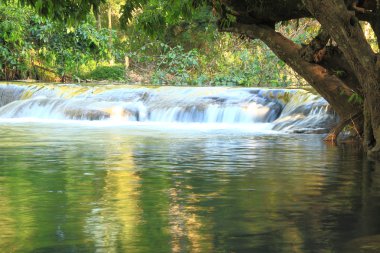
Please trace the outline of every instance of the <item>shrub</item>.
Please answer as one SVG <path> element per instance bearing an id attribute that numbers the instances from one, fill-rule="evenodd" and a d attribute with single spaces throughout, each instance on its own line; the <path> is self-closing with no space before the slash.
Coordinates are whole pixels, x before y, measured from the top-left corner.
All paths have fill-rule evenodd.
<path id="1" fill-rule="evenodd" d="M 115 65 L 113 66 L 99 66 L 97 67 L 92 71 L 86 75 L 85 76 L 86 79 L 97 80 L 108 80 L 125 81 L 126 79 L 125 67 L 122 65 Z"/>

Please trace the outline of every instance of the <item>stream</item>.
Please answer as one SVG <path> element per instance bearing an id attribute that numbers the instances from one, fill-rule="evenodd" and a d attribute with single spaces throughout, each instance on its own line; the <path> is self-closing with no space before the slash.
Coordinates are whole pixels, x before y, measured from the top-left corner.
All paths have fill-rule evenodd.
<path id="1" fill-rule="evenodd" d="M 323 142 L 323 136 L 338 119 L 324 99 L 305 90 L 242 88 L 139 87 L 17 84 L 0 84 L 0 252 L 31 252 L 35 253 L 68 252 L 253 252 L 261 253 L 312 252 L 379 252 L 380 217 L 380 165 L 370 161 L 354 144 L 330 145 Z"/>

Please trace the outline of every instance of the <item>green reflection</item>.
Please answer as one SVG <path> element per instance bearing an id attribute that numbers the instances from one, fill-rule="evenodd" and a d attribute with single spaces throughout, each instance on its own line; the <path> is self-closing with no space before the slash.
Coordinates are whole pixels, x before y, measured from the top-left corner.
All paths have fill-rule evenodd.
<path id="1" fill-rule="evenodd" d="M 142 132 L 127 128 L 95 128 L 80 126 L 19 125 L 0 125 L 0 131 L 5 134 L 0 136 L 0 250 L 8 252 L 312 252 L 315 248 L 323 252 L 345 252 L 347 245 L 370 244 L 367 238 L 375 238 L 380 232 L 380 220 L 378 216 L 380 209 L 380 169 L 378 164 L 367 161 L 359 151 L 346 146 L 340 148 L 326 146 L 320 142 L 320 136 L 262 136 L 235 134 L 232 139 L 228 134 L 208 132 L 196 135 L 190 132 L 177 134 L 151 131 Z"/>

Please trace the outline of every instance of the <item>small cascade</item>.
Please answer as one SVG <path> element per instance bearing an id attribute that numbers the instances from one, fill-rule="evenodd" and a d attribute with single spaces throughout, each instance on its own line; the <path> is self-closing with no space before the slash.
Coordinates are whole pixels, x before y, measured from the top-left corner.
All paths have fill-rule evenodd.
<path id="1" fill-rule="evenodd" d="M 0 119 L 23 118 L 73 120 L 102 120 L 132 122 L 130 121 L 149 122 L 188 123 L 206 123 L 248 124 L 269 123 L 273 129 L 291 132 L 326 132 L 336 123 L 337 117 L 325 100 L 319 96 L 307 91 L 298 89 L 233 88 L 221 87 L 166 87 L 152 88 L 133 86 L 120 86 L 105 85 L 96 87 L 76 85 L 44 85 L 0 84 Z"/>
<path id="2" fill-rule="evenodd" d="M 333 110 L 323 98 L 309 92 L 302 91 L 294 92 L 293 93 L 287 103 L 286 103 L 279 117 L 273 123 L 274 125 L 273 130 L 282 130 L 300 133 L 319 132 L 326 132 L 326 130 L 332 128 L 337 122 L 337 117 Z"/>
<path id="3" fill-rule="evenodd" d="M 22 99 L 21 98 L 26 91 L 27 90 L 26 88 L 22 86 L 12 85 L 0 85 L 0 107 L 1 107 L 16 100 Z"/>

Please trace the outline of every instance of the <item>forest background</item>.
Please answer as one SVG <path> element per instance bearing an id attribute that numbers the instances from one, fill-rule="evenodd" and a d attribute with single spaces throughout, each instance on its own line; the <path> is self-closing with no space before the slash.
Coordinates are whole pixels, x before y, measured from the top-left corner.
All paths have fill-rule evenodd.
<path id="1" fill-rule="evenodd" d="M 229 33 L 219 33 L 210 7 L 198 8 L 190 11 L 189 15 L 182 17 L 183 9 L 179 6 L 172 6 L 168 1 L 158 0 L 150 0 L 143 11 L 135 13 L 129 23 L 120 23 L 122 0 L 112 0 L 102 4 L 96 14 L 92 13 L 79 23 L 66 23 L 37 15 L 34 9 L 14 3 L 0 4 L 0 80 L 35 80 L 45 82 L 88 82 L 107 81 L 137 84 L 169 85 L 222 86 L 256 86 L 271 87 L 306 86 L 307 82 L 282 61 L 260 40 L 252 40 Z M 318 22 L 312 19 L 300 19 L 277 24 L 277 30 L 298 44 L 308 44 L 321 28 Z M 375 51 L 379 52 L 374 34 L 369 25 L 362 23 L 364 30 Z"/>
<path id="2" fill-rule="evenodd" d="M 257 86 L 274 87 L 303 86 L 307 85 L 306 81 L 275 56 L 269 48 L 259 40 L 252 40 L 229 33 L 219 33 L 216 27 L 216 21 L 209 6 L 188 11 L 188 16 L 183 17 L 181 6 L 172 6 L 168 1 L 150 0 L 143 11 L 134 13 L 129 23 L 120 23 L 120 11 L 123 1 L 115 0 L 103 3 L 97 11 L 87 15 L 81 22 L 72 24 L 39 16 L 31 7 L 23 7 L 16 3 L 0 4 L 0 80 L 35 80 L 45 82 L 118 82 L 136 84 L 214 86 Z M 317 33 L 320 27 L 316 21 L 310 18 L 279 23 L 276 28 L 297 43 L 307 44 Z M 374 38 L 373 33 L 368 25 L 365 30 L 368 38 Z"/>

